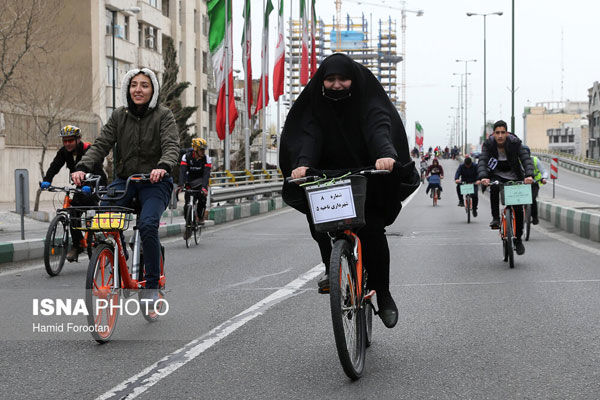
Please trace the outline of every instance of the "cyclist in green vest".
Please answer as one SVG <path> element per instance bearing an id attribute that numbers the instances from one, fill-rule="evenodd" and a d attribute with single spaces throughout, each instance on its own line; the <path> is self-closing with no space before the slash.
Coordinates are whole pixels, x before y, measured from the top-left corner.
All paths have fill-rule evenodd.
<path id="1" fill-rule="evenodd" d="M 542 185 L 546 184 L 548 177 L 548 173 L 539 159 L 535 156 L 531 156 L 534 164 L 534 182 L 532 185 L 532 206 L 531 208 L 532 224 L 536 225 L 539 223 L 537 201 L 536 201 L 541 184 Z M 523 146 L 527 151 L 531 154 L 530 150 L 528 146 Z"/>

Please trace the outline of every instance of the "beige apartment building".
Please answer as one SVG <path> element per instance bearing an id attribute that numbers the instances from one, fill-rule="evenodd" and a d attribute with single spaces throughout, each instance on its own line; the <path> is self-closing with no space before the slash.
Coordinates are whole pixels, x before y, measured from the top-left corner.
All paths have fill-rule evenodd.
<path id="1" fill-rule="evenodd" d="M 163 75 L 163 51 L 166 37 L 172 37 L 177 51 L 179 70 L 178 82 L 188 81 L 191 85 L 183 92 L 183 106 L 197 106 L 198 110 L 187 122 L 195 124 L 190 133 L 209 140 L 209 154 L 213 155 L 221 144 L 214 131 L 214 113 L 216 98 L 210 95 L 213 75 L 208 46 L 209 23 L 205 0 L 59 0 L 58 20 L 51 23 L 62 28 L 57 35 L 60 43 L 54 50 L 54 64 L 49 66 L 59 78 L 54 84 L 77 92 L 76 101 L 69 103 L 69 116 L 60 119 L 60 124 L 72 123 L 82 127 L 84 141 L 93 141 L 115 107 L 122 106 L 121 79 L 130 68 L 146 67 L 155 71 L 161 84 Z M 14 201 L 14 168 L 28 169 L 30 178 L 30 198 L 34 197 L 38 182 L 41 178 L 39 164 L 42 152 L 38 138 L 33 138 L 35 129 L 26 109 L 21 109 L 5 102 L 0 104 L 0 112 L 4 121 L 0 130 L 0 201 Z M 49 145 L 43 165 L 44 172 L 48 167 L 60 145 L 57 128 L 44 142 Z M 58 184 L 68 184 L 68 174 L 63 170 L 53 181 Z M 43 78 L 35 84 L 44 85 Z M 43 193 L 42 200 L 49 194 Z"/>
<path id="2" fill-rule="evenodd" d="M 524 123 L 523 141 L 532 149 L 548 150 L 551 144 L 554 140 L 555 133 L 560 131 L 563 124 L 582 119 L 586 117 L 588 106 L 588 102 L 578 101 L 568 101 L 564 102 L 548 102 L 538 103 L 534 106 L 525 108 L 523 115 Z"/>

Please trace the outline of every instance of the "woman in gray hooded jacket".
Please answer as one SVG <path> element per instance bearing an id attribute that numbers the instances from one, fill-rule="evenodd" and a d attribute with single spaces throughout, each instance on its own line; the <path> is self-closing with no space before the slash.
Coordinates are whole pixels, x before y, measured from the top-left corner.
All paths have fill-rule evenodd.
<path id="1" fill-rule="evenodd" d="M 146 289 L 152 289 L 148 295 L 156 300 L 158 296 L 157 290 L 160 273 L 160 244 L 158 234 L 160 218 L 169 203 L 173 185 L 172 178 L 164 176 L 171 171 L 178 161 L 179 151 L 178 131 L 173 114 L 168 108 L 158 104 L 159 86 L 155 74 L 147 68 L 129 70 L 122 80 L 122 93 L 124 106 L 117 109 L 112 113 L 107 124 L 103 126 L 100 135 L 77 165 L 77 171 L 72 174 L 73 182 L 78 185 L 95 163 L 101 162 L 115 145 L 116 178 L 109 187 L 124 190 L 126 180 L 130 175 L 143 173 L 150 174 L 150 182 L 132 184 L 123 199 L 113 205 L 130 206 L 133 199 L 137 198 L 141 206 L 138 224 L 142 242 L 146 271 Z"/>

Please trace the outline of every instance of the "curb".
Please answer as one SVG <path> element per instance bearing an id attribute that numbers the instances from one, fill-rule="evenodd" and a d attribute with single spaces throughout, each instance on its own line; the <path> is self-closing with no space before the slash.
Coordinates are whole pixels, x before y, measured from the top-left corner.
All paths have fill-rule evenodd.
<path id="1" fill-rule="evenodd" d="M 235 220 L 261 214 L 280 209 L 286 206 L 281 197 L 274 197 L 241 204 L 213 208 L 209 210 L 209 218 L 205 223 L 205 227 L 221 224 Z M 6 242 L 0 242 L 0 266 L 5 263 L 39 259 L 43 258 L 44 239 L 38 238 L 39 239 L 18 240 Z M 185 228 L 185 222 L 161 225 L 159 228 L 159 238 L 182 235 Z M 179 210 L 174 210 L 173 216 L 179 216 L 183 215 L 183 211 Z M 170 217 L 172 210 L 166 210 L 163 214 L 164 218 Z M 126 239 L 130 239 L 131 231 L 127 231 L 125 234 Z"/>
<path id="2" fill-rule="evenodd" d="M 538 200 L 538 213 L 539 217 L 552 223 L 556 227 L 565 231 L 593 241 L 600 242 L 600 214 L 595 214 L 587 212 L 583 209 L 563 206 L 552 203 L 546 201 Z"/>

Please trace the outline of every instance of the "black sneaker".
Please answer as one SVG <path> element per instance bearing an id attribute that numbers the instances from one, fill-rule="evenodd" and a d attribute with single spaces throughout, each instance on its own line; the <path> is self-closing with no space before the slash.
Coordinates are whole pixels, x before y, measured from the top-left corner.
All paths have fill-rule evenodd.
<path id="1" fill-rule="evenodd" d="M 515 250 L 518 255 L 523 255 L 525 252 L 525 248 L 523 244 L 521 239 L 518 238 L 514 240 Z"/>
<path id="2" fill-rule="evenodd" d="M 474 208 L 473 210 L 472 208 L 472 213 L 473 217 L 477 217 L 478 213 L 476 208 Z"/>
<path id="3" fill-rule="evenodd" d="M 538 217 L 532 217 L 532 222 L 530 222 L 534 225 L 535 225 L 539 224 L 539 220 Z"/>
<path id="4" fill-rule="evenodd" d="M 464 207 L 465 206 L 463 201 L 459 201 L 458 206 L 459 207 Z"/>
<path id="5" fill-rule="evenodd" d="M 398 310 L 396 305 L 389 291 L 383 292 L 377 292 L 378 313 L 384 325 L 388 328 L 393 328 L 396 324 L 398 320 Z"/>
<path id="6" fill-rule="evenodd" d="M 318 292 L 322 294 L 329 294 L 330 290 L 330 286 L 329 277 L 327 273 L 324 273 L 320 278 L 318 282 Z"/>
<path id="7" fill-rule="evenodd" d="M 499 229 L 500 227 L 500 223 L 499 219 L 494 218 L 490 223 L 489 225 L 491 229 Z"/>

